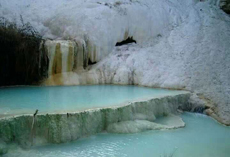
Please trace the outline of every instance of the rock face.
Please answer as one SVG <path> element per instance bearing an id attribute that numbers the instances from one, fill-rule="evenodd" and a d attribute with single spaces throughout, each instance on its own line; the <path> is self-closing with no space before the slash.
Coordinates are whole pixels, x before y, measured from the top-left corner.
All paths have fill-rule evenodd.
<path id="1" fill-rule="evenodd" d="M 157 118 L 162 116 L 166 116 L 172 114 L 177 114 L 177 110 L 179 106 L 185 108 L 189 106 L 188 101 L 190 96 L 190 93 L 180 94 L 173 96 L 167 96 L 160 98 L 155 98 L 144 101 L 131 102 L 123 106 L 114 107 L 108 108 L 96 109 L 80 112 L 71 113 L 55 114 L 37 115 L 33 126 L 33 115 L 27 115 L 15 117 L 8 118 L 4 118 L 0 119 L 0 137 L 4 142 L 9 143 L 15 142 L 24 147 L 34 145 L 38 145 L 46 143 L 61 143 L 71 141 L 85 136 L 89 136 L 93 134 L 99 133 L 105 130 L 111 125 L 121 122 L 138 120 L 145 121 L 142 125 L 146 125 L 146 121 L 151 124 Z M 182 127 L 185 125 L 179 125 L 175 123 L 171 123 L 174 125 L 166 127 L 163 125 L 156 125 L 159 127 L 142 127 L 141 131 L 149 129 L 166 129 L 173 128 Z"/>
<path id="2" fill-rule="evenodd" d="M 45 43 L 45 48 L 47 52 L 50 61 L 49 64 L 48 75 L 51 76 L 57 74 L 68 72 L 72 72 L 76 70 L 81 70 L 87 64 L 88 58 L 85 47 L 85 43 L 81 43 L 77 44 L 77 43 L 73 41 L 58 40 L 50 41 L 52 40 L 47 40 Z"/>
<path id="3" fill-rule="evenodd" d="M 45 50 L 48 55 L 49 60 L 49 64 L 48 75 L 51 76 L 58 74 L 69 72 L 77 72 L 82 71 L 87 68 L 88 64 L 88 62 L 92 63 L 96 62 L 96 55 L 97 55 L 95 47 L 93 47 L 89 41 L 74 39 L 76 40 L 70 41 L 72 40 L 47 40 L 44 44 Z"/>
<path id="4" fill-rule="evenodd" d="M 220 8 L 228 14 L 230 14 L 230 0 L 220 0 Z"/>
<path id="5" fill-rule="evenodd" d="M 111 1 L 103 0 L 98 1 L 92 0 L 76 0 L 70 1 L 62 0 L 58 1 L 52 0 L 48 2 L 46 0 L 42 0 L 37 3 L 30 0 L 20 1 L 16 3 L 12 3 L 5 0 L 0 2 L 1 6 L 0 15 L 10 20 L 14 20 L 16 15 L 22 15 L 22 16 L 26 22 L 30 22 L 41 34 L 45 38 L 51 39 L 74 40 L 82 42 L 81 44 L 87 44 L 88 57 L 90 58 L 91 62 L 97 62 L 106 57 L 112 50 L 117 43 L 127 39 L 128 37 L 132 37 L 138 43 L 145 43 L 151 40 L 151 41 L 160 34 L 167 34 L 172 27 L 172 25 L 177 25 L 181 22 L 181 18 L 179 14 L 179 10 L 175 9 L 173 4 L 169 1 L 162 1 L 158 0 L 155 2 L 148 0 L 136 1 L 124 0 L 118 4 L 116 0 L 109 0 Z M 16 16 L 16 21 L 20 22 L 20 16 Z"/>
<path id="6" fill-rule="evenodd" d="M 46 40 L 45 46 L 48 52 L 49 60 L 50 61 L 49 64 L 48 74 L 49 76 L 54 75 L 59 73 L 70 72 L 73 70 L 74 62 L 74 55 L 75 50 L 74 43 L 69 41 L 52 41 L 48 40 L 47 42 Z"/>

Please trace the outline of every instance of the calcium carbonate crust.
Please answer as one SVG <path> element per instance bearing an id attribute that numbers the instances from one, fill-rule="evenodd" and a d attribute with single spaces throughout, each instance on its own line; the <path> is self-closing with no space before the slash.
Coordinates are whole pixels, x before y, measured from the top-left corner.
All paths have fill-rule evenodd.
<path id="1" fill-rule="evenodd" d="M 48 143 L 62 143 L 67 142 L 108 130 L 108 132 L 113 125 L 118 125 L 123 122 L 136 123 L 138 122 L 138 125 L 132 124 L 132 128 L 135 127 L 137 128 L 136 132 L 154 129 L 170 129 L 182 127 L 185 125 L 181 118 L 174 116 L 171 114 L 178 115 L 178 108 L 185 108 L 189 106 L 190 93 L 186 93 L 169 96 L 164 96 L 160 98 L 154 98 L 141 101 L 130 102 L 121 106 L 86 110 L 84 111 L 68 113 L 37 115 L 34 118 L 33 115 L 26 115 L 3 118 L 0 119 L 0 137 L 5 144 L 16 143 L 23 147 L 29 147 L 33 145 L 40 145 Z M 165 125 L 154 123 L 155 119 L 163 116 L 169 116 L 168 124 Z M 117 130 L 117 133 L 127 133 L 129 132 L 124 132 Z M 33 124 L 33 118 L 35 119 Z M 128 133 L 133 133 L 132 131 Z"/>
<path id="2" fill-rule="evenodd" d="M 30 0 L 18 1 L 13 3 L 7 0 L 0 1 L 0 15 L 12 21 L 20 22 L 20 15 L 22 15 L 25 21 L 30 22 L 45 38 L 55 40 L 46 45 L 48 50 L 50 47 L 50 60 L 57 58 L 61 58 L 66 61 L 61 62 L 62 66 L 58 66 L 54 73 L 49 69 L 50 75 L 48 79 L 44 81 L 43 85 L 67 85 L 90 84 L 120 84 L 124 85 L 131 84 L 152 87 L 156 87 L 176 89 L 185 89 L 195 93 L 201 97 L 199 98 L 212 106 L 207 113 L 218 119 L 226 125 L 230 125 L 230 52 L 230 17 L 219 8 L 222 3 L 228 1 L 210 0 L 176 0 L 144 0 L 140 1 L 136 0 L 125 0 L 121 1 L 109 0 L 69 0 L 51 0 L 47 1 L 43 0 L 37 1 Z M 137 43 L 119 47 L 115 47 L 116 43 L 128 38 L 133 37 Z M 80 55 L 76 60 L 77 65 L 72 62 L 67 62 L 66 59 L 74 60 L 72 51 L 75 44 L 77 49 L 76 54 Z M 88 66 L 88 59 L 98 64 Z M 56 65 L 60 61 L 51 61 L 50 66 Z M 61 49 L 62 45 L 66 45 L 67 42 L 71 46 Z M 61 40 L 60 44 L 57 43 Z"/>

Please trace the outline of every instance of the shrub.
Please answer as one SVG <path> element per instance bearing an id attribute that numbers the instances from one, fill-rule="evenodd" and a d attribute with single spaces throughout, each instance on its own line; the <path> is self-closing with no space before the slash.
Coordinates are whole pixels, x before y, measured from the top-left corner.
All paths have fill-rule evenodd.
<path id="1" fill-rule="evenodd" d="M 24 23 L 22 16 L 21 19 L 21 24 L 20 26 L 12 22 L 7 21 L 4 17 L 0 17 L 0 49 L 1 47 L 0 56 L 0 86 L 17 85 L 24 85 L 35 84 L 47 76 L 48 62 L 48 58 L 44 50 L 43 46 L 40 47 L 40 43 L 42 42 L 42 38 L 36 30 L 28 23 Z"/>

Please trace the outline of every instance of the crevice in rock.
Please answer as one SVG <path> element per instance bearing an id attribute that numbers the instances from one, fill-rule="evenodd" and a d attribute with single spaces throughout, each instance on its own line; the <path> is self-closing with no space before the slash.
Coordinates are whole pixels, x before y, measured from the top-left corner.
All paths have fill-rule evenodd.
<path id="1" fill-rule="evenodd" d="M 98 62 L 92 62 L 89 57 L 88 62 L 88 66 L 90 66 L 96 64 Z"/>
<path id="2" fill-rule="evenodd" d="M 117 42 L 115 46 L 120 46 L 125 45 L 131 43 L 136 43 L 136 40 L 133 39 L 133 37 L 128 37 L 127 39 L 120 42 Z"/>

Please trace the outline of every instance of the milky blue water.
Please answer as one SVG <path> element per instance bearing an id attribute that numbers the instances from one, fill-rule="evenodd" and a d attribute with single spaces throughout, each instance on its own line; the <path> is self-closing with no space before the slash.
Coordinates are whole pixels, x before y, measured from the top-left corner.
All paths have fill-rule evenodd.
<path id="1" fill-rule="evenodd" d="M 230 157 L 230 127 L 226 127 L 220 124 L 208 117 L 203 115 L 191 113 L 186 113 L 181 116 L 186 123 L 186 127 L 181 129 L 162 131 L 150 131 L 134 134 L 100 134 L 69 143 L 63 144 L 38 147 L 28 150 L 16 150 L 9 153 L 4 157 L 169 157 L 173 152 L 173 157 Z"/>
<path id="2" fill-rule="evenodd" d="M 9 115 L 18 115 L 28 113 L 34 113 L 37 108 L 40 113 L 60 112 L 69 111 L 74 111 L 100 107 L 106 107 L 110 106 L 117 105 L 130 101 L 152 97 L 156 97 L 164 95 L 170 95 L 174 94 L 183 93 L 183 91 L 177 91 L 162 89 L 147 88 L 143 87 L 131 86 L 104 85 L 94 85 L 90 86 L 69 86 L 47 87 L 23 87 L 1 88 L 0 91 L 0 118 Z"/>

